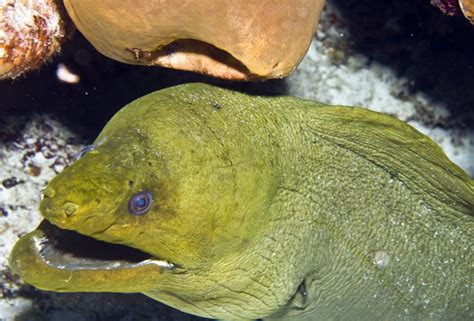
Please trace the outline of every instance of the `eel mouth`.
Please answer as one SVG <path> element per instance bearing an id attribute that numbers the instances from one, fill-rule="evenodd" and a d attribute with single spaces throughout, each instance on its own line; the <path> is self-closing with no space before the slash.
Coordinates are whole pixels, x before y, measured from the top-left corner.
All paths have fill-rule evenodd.
<path id="1" fill-rule="evenodd" d="M 43 290 L 63 292 L 120 292 L 124 293 L 137 292 L 147 292 L 166 282 L 171 275 L 185 273 L 185 269 L 171 262 L 130 247 L 105 242 L 71 231 L 59 228 L 44 219 L 37 229 L 25 235 L 19 239 L 13 248 L 8 261 L 11 271 L 21 277 L 23 281 Z"/>
<path id="2" fill-rule="evenodd" d="M 123 245 L 109 243 L 86 236 L 73 231 L 61 229 L 44 219 L 37 229 L 42 232 L 37 236 L 33 236 L 34 250 L 44 264 L 56 269 L 67 270 L 105 270 L 128 269 L 140 267 L 147 265 L 154 265 L 169 270 L 177 270 L 177 265 L 169 261 L 160 259 L 134 248 Z"/>

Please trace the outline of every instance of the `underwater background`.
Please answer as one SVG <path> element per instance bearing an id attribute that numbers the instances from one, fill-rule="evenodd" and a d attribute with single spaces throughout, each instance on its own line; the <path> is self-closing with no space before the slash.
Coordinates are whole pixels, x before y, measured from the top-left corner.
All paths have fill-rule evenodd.
<path id="1" fill-rule="evenodd" d="M 461 17 L 446 17 L 426 0 L 406 1 L 328 0 L 309 51 L 295 72 L 286 79 L 252 83 L 233 83 L 190 73 L 158 68 L 125 65 L 102 56 L 77 32 L 64 44 L 62 53 L 46 66 L 13 81 L 0 81 L 0 320 L 115 320 L 204 320 L 180 312 L 140 295 L 76 293 L 64 294 L 41 291 L 24 284 L 7 270 L 6 260 L 13 245 L 20 236 L 33 229 L 41 219 L 37 208 L 40 191 L 49 180 L 71 162 L 79 149 L 92 141 L 111 116 L 125 104 L 152 91 L 186 82 L 202 81 L 260 94 L 284 94 L 298 96 L 331 104 L 362 106 L 400 118 L 434 139 L 452 160 L 473 176 L 474 166 L 474 27 Z M 57 75 L 57 71 L 64 67 L 81 78 L 76 84 L 62 82 Z"/>

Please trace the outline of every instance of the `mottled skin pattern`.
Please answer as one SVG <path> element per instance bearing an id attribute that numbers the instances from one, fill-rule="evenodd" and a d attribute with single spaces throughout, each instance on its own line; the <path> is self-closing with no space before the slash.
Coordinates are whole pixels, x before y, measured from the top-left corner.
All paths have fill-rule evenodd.
<path id="1" fill-rule="evenodd" d="M 64 291 L 140 292 L 186 312 L 213 318 L 234 319 L 331 320 L 473 320 L 473 233 L 474 183 L 470 177 L 447 159 L 441 149 L 427 137 L 402 122 L 385 115 L 359 108 L 333 107 L 289 97 L 256 97 L 201 84 L 188 84 L 153 93 L 130 104 L 116 114 L 96 140 L 97 147 L 52 180 L 46 190 L 40 210 L 46 219 L 63 229 L 71 229 L 98 239 L 134 247 L 180 266 L 175 272 L 152 266 L 121 270 L 68 270 L 47 266 L 33 253 L 31 238 L 38 230 L 22 238 L 16 246 L 9 265 L 28 282 L 42 289 Z M 132 194 L 148 189 L 154 196 L 153 207 L 145 216 L 133 216 L 127 212 L 127 203 Z M 68 216 L 64 212 L 66 202 L 78 205 L 77 211 Z"/>

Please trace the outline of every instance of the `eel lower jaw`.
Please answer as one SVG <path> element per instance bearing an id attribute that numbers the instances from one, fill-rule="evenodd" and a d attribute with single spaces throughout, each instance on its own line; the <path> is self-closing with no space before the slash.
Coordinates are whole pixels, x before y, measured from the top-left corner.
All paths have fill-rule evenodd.
<path id="1" fill-rule="evenodd" d="M 155 285 L 170 274 L 186 272 L 183 268 L 173 263 L 129 247 L 100 241 L 71 231 L 61 229 L 44 220 L 37 229 L 22 237 L 13 248 L 9 260 L 9 266 L 11 270 L 25 281 L 41 289 L 65 292 L 145 292 L 150 283 Z"/>

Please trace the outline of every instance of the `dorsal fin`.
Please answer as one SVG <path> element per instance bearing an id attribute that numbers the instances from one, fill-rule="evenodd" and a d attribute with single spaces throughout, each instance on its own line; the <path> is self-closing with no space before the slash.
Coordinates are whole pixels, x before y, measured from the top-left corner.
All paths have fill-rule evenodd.
<path id="1" fill-rule="evenodd" d="M 445 214 L 459 212 L 474 216 L 474 180 L 460 168 L 449 160 L 442 150 L 433 140 L 402 121 L 383 114 L 356 107 L 323 107 L 315 109 L 310 126 L 314 134 L 354 153 L 364 158 L 388 172 L 401 181 L 412 191 L 420 194 L 429 199 L 429 203 L 436 204 L 447 210 Z"/>

